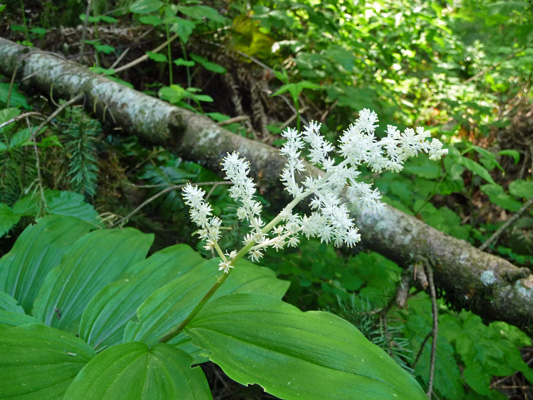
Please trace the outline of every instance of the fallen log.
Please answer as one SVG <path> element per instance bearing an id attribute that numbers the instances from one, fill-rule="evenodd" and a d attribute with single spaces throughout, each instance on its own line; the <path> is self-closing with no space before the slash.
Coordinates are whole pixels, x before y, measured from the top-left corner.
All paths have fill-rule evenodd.
<path id="1" fill-rule="evenodd" d="M 208 118 L 174 106 L 93 73 L 83 66 L 66 60 L 58 55 L 24 47 L 0 37 L 0 73 L 9 77 L 13 76 L 25 86 L 55 97 L 71 98 L 81 93 L 85 96 L 84 102 L 86 109 L 102 120 L 122 129 L 124 134 L 136 135 L 144 142 L 165 147 L 184 159 L 196 162 L 219 173 L 221 160 L 229 152 L 236 151 L 248 159 L 262 195 L 273 203 L 279 203 L 286 197 L 278 177 L 285 162 L 279 151 L 271 147 L 234 134 L 219 127 Z M 413 217 L 387 206 L 380 216 L 352 209 L 351 214 L 360 230 L 363 245 L 384 255 L 405 268 L 421 261 L 433 269 L 436 286 L 455 309 L 468 309 L 479 315 L 486 321 L 500 320 L 515 325 L 533 336 L 533 276 L 528 268 L 518 268 L 505 260 L 478 250 L 466 242 L 440 232 Z M 320 174 L 321 170 L 310 168 L 311 173 Z"/>

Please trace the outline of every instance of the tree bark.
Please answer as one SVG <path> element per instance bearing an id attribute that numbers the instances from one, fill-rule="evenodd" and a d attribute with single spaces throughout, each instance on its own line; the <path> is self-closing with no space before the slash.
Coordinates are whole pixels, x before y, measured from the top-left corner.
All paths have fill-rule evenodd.
<path id="1" fill-rule="evenodd" d="M 56 55 L 24 47 L 0 37 L 0 72 L 8 77 L 14 75 L 28 89 L 34 88 L 53 97 L 71 98 L 80 93 L 85 94 L 84 107 L 103 121 L 122 129 L 124 134 L 133 134 L 149 144 L 163 146 L 185 159 L 195 162 L 220 173 L 220 164 L 226 153 L 236 151 L 249 160 L 261 194 L 273 204 L 282 204 L 287 199 L 278 177 L 285 162 L 279 151 L 269 146 L 233 134 L 219 127 L 208 118 L 180 108 L 134 90 L 91 72 L 86 68 Z M 518 268 L 505 260 L 478 250 L 467 243 L 437 231 L 424 223 L 387 205 L 380 215 L 361 212 L 354 208 L 350 210 L 361 232 L 363 245 L 384 255 L 405 267 L 420 261 L 429 263 L 433 269 L 435 282 L 440 292 L 455 309 L 468 309 L 479 315 L 486 321 L 500 320 L 515 325 L 533 336 L 533 276 L 527 268 Z M 312 174 L 323 173 L 314 167 L 309 169 Z"/>

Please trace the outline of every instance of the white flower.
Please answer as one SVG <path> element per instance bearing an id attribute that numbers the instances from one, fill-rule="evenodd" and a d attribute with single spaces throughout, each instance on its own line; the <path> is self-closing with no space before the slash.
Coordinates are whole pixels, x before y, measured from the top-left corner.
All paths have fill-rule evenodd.
<path id="1" fill-rule="evenodd" d="M 237 219 L 250 221 L 251 229 L 244 237 L 242 243 L 249 252 L 248 257 L 253 261 L 258 261 L 269 246 L 277 250 L 287 246 L 298 247 L 300 233 L 308 238 L 315 237 L 326 243 L 332 242 L 337 246 L 345 245 L 352 247 L 362 239 L 342 198 L 345 188 L 347 197 L 362 209 L 378 212 L 383 208 L 379 191 L 368 184 L 356 180 L 360 174 L 358 167 L 364 163 L 373 171 L 401 171 L 405 161 L 421 152 L 426 152 L 431 160 L 437 160 L 447 153 L 439 139 L 425 140 L 432 135 L 420 127 L 415 129 L 407 128 L 402 132 L 396 127 L 388 125 L 384 139 L 377 140 L 374 132 L 377 126 L 378 118 L 375 112 L 363 109 L 357 120 L 342 133 L 337 149 L 320 134 L 320 123 L 313 122 L 301 133 L 291 128 L 286 129 L 282 134 L 286 141 L 280 151 L 288 158 L 280 180 L 294 199 L 275 219 L 266 226 L 261 217 L 262 205 L 255 198 L 256 190 L 254 182 L 249 178 L 250 164 L 235 152 L 227 155 L 222 162 L 222 169 L 233 184 L 228 193 L 238 204 Z M 211 206 L 204 200 L 205 192 L 197 187 L 188 184 L 183 190 L 184 201 L 190 208 L 191 220 L 200 227 L 196 233 L 206 242 L 205 248 L 209 250 L 215 249 L 220 257 L 219 270 L 229 273 L 233 262 L 244 255 L 234 250 L 224 255 L 218 244 L 222 221 L 213 214 Z M 323 168 L 325 173 L 319 176 L 307 176 L 299 185 L 300 173 L 306 172 L 301 151 L 307 146 L 308 150 L 307 157 L 310 162 Z M 301 200 L 313 194 L 310 202 L 311 214 L 302 216 L 291 212 Z M 343 159 L 336 165 L 337 157 L 329 156 L 334 151 Z"/>
<path id="2" fill-rule="evenodd" d="M 191 207 L 190 212 L 191 218 L 194 223 L 201 228 L 196 232 L 202 240 L 207 240 L 206 247 L 211 248 L 215 247 L 215 243 L 220 239 L 220 231 L 221 221 L 217 216 L 212 216 L 212 208 L 208 203 L 204 201 L 205 191 L 197 187 L 190 184 L 187 184 L 182 190 L 184 199 L 186 204 Z"/>
<path id="3" fill-rule="evenodd" d="M 219 264 L 219 268 L 218 269 L 219 271 L 223 271 L 224 273 L 229 274 L 230 269 L 232 269 L 235 267 L 229 263 L 232 262 L 229 260 L 225 261 L 221 260 Z"/>

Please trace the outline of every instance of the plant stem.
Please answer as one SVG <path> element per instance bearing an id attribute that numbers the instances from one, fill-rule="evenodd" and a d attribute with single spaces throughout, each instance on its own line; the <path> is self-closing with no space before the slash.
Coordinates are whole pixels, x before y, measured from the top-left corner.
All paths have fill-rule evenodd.
<path id="1" fill-rule="evenodd" d="M 169 26 L 169 24 L 165 22 L 165 28 L 167 43 L 167 52 L 169 71 L 169 84 L 172 85 L 173 83 L 172 59 L 171 44 Z M 166 12 L 166 8 L 168 5 L 168 1 L 169 0 L 165 1 L 165 14 Z"/>
<path id="2" fill-rule="evenodd" d="M 177 336 L 198 313 L 205 305 L 216 292 L 220 286 L 224 283 L 231 273 L 231 269 L 229 273 L 224 273 L 219 277 L 215 283 L 204 296 L 199 302 L 196 306 L 189 314 L 177 327 L 164 337 L 160 341 L 160 343 L 165 343 Z M 230 265 L 233 265 L 239 260 L 256 244 L 252 241 L 242 248 L 232 261 Z"/>
<path id="3" fill-rule="evenodd" d="M 218 278 L 216 282 L 209 290 L 200 301 L 196 306 L 182 322 L 172 331 L 159 341 L 161 343 L 165 343 L 177 336 L 196 315 L 204 306 L 215 293 L 218 289 L 225 281 L 228 278 L 229 274 L 223 273 L 221 277 Z"/>
<path id="4" fill-rule="evenodd" d="M 231 268 L 228 272 L 219 277 L 215 283 L 204 296 L 184 320 L 174 329 L 160 340 L 161 343 L 165 343 L 176 337 L 199 312 L 216 292 L 229 276 L 231 272 Z M 290 211 L 302 200 L 314 192 L 316 188 L 313 190 L 309 189 L 293 199 L 293 201 L 286 206 L 276 217 L 261 230 L 263 234 L 267 233 L 279 223 L 281 222 L 285 214 Z M 244 246 L 230 262 L 230 266 L 233 266 L 251 250 L 256 244 L 256 243 L 253 239 Z M 322 183 L 326 183 L 332 174 L 331 170 L 321 177 L 316 186 L 320 187 Z M 222 260 L 226 261 L 226 258 L 217 243 L 215 243 L 215 249 Z"/>
<path id="5" fill-rule="evenodd" d="M 27 41 L 30 42 L 29 35 L 26 18 L 25 15 L 25 9 L 24 2 L 25 1 L 21 0 L 22 16 L 23 21 L 24 29 L 25 36 Z"/>
<path id="6" fill-rule="evenodd" d="M 185 68 L 186 68 L 187 82 L 187 87 L 191 87 L 192 85 L 192 79 L 190 69 L 190 67 L 186 65 Z M 183 55 L 184 60 L 188 60 L 186 49 L 184 44 L 182 40 L 180 40 L 180 43 Z"/>

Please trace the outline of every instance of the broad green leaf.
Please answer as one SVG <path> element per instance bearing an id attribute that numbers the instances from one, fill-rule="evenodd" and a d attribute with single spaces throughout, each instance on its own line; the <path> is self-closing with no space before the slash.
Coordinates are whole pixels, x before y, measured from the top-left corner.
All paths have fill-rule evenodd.
<path id="1" fill-rule="evenodd" d="M 94 355 L 94 350 L 80 339 L 67 333 L 42 325 L 23 325 L 2 331 L 0 335 L 0 399 L 15 398 L 29 400 L 37 400 L 61 398 L 75 377 L 84 366 Z"/>
<path id="2" fill-rule="evenodd" d="M 480 186 L 481 191 L 488 195 L 491 202 L 496 205 L 507 210 L 514 212 L 518 211 L 521 208 L 522 204 L 513 197 L 504 192 L 504 188 L 497 184 L 488 184 Z"/>
<path id="3" fill-rule="evenodd" d="M 142 14 L 147 14 L 159 10 L 165 4 L 161 1 L 157 0 L 138 0 L 131 4 L 129 9 L 131 13 Z"/>
<path id="4" fill-rule="evenodd" d="M 163 23 L 162 19 L 160 17 L 153 15 L 149 15 L 147 16 L 143 16 L 139 18 L 139 21 L 144 24 L 152 25 L 153 26 L 157 26 Z"/>
<path id="5" fill-rule="evenodd" d="M 503 173 L 505 172 L 502 166 L 498 163 L 496 159 L 496 155 L 487 150 L 477 146 L 473 145 L 472 144 L 472 149 L 474 149 L 481 157 L 480 156 L 480 161 L 489 171 L 493 169 L 495 166 L 499 168 Z"/>
<path id="6" fill-rule="evenodd" d="M 192 67 L 196 64 L 195 63 L 194 61 L 186 60 L 182 58 L 179 58 L 173 61 L 176 66 L 183 66 Z"/>
<path id="7" fill-rule="evenodd" d="M 190 312 L 213 285 L 217 280 L 219 259 L 213 259 L 195 267 L 182 277 L 160 288 L 144 301 L 137 311 L 138 323 L 129 322 L 126 327 L 124 342 L 133 341 L 142 341 L 150 345 L 156 343 L 167 334 L 171 332 Z M 288 289 L 288 282 L 282 281 L 276 278 L 274 273 L 270 269 L 258 267 L 246 261 L 241 261 L 236 265 L 235 269 L 210 300 L 215 302 L 218 297 L 234 292 L 243 293 L 250 292 L 264 294 L 280 299 Z"/>
<path id="8" fill-rule="evenodd" d="M 322 86 L 316 84 L 309 81 L 301 81 L 297 83 L 291 83 L 285 84 L 277 91 L 270 96 L 276 96 L 284 93 L 288 91 L 291 95 L 294 102 L 296 102 L 300 93 L 305 89 L 309 89 L 313 90 L 322 89 Z"/>
<path id="9" fill-rule="evenodd" d="M 417 157 L 407 160 L 404 165 L 404 171 L 408 173 L 416 175 L 423 178 L 430 179 L 437 179 L 440 175 L 440 164 L 430 160 L 428 156 L 424 154 L 422 154 Z"/>
<path id="10" fill-rule="evenodd" d="M 509 190 L 511 194 L 517 197 L 528 199 L 533 198 L 533 182 L 529 181 L 519 180 L 514 180 L 509 186 Z"/>
<path id="11" fill-rule="evenodd" d="M 51 214 L 76 217 L 81 220 L 91 223 L 95 227 L 101 226 L 101 222 L 97 219 L 98 214 L 92 205 L 85 202 L 84 196 L 78 193 L 45 189 L 44 193 L 46 204 L 45 210 L 47 214 Z M 26 216 L 33 216 L 38 215 L 41 199 L 37 194 L 30 194 L 17 201 L 13 207 L 15 213 Z"/>
<path id="12" fill-rule="evenodd" d="M 103 15 L 99 15 L 98 18 L 102 21 L 106 22 L 107 23 L 117 23 L 118 21 L 117 19 L 110 16 Z"/>
<path id="13" fill-rule="evenodd" d="M 284 399 L 302 398 L 308 400 L 343 399 L 373 400 L 377 399 L 420 400 L 427 398 L 417 382 L 382 350 L 367 340 L 354 326 L 338 317 L 325 312 L 302 312 L 293 306 L 273 297 L 255 294 L 231 294 L 209 303 L 185 329 L 185 333 L 191 336 L 194 344 L 205 349 L 210 359 L 219 365 L 229 377 L 242 384 L 258 383 L 269 393 Z"/>
<path id="14" fill-rule="evenodd" d="M 109 54 L 115 51 L 115 48 L 111 46 L 107 45 L 95 45 L 96 50 L 105 54 Z"/>
<path id="15" fill-rule="evenodd" d="M 478 175 L 487 181 L 493 184 L 495 184 L 494 180 L 492 178 L 487 170 L 482 166 L 476 162 L 468 158 L 464 157 L 461 157 L 458 159 L 459 163 L 472 172 Z"/>
<path id="16" fill-rule="evenodd" d="M 90 70 L 95 73 L 104 75 L 109 76 L 113 75 L 115 73 L 115 69 L 113 68 L 108 68 L 110 69 L 99 67 L 91 67 Z"/>
<path id="17" fill-rule="evenodd" d="M 134 229 L 127 228 L 122 230 L 103 230 L 91 232 L 80 239 L 72 246 L 64 256 L 60 264 L 49 273 L 38 294 L 34 304 L 33 315 L 47 324 L 71 332 L 78 333 L 78 326 L 83 312 L 92 298 L 104 287 L 119 277 L 129 266 L 144 259 L 153 240 L 153 235 L 146 235 Z"/>
<path id="18" fill-rule="evenodd" d="M 463 382 L 461 378 L 461 373 L 454 358 L 454 349 L 448 341 L 445 336 L 439 336 L 437 340 L 434 389 L 441 395 L 448 399 L 462 399 L 464 395 Z M 411 310 L 405 328 L 408 332 L 409 339 L 413 349 L 419 350 L 427 334 L 431 329 L 431 319 L 426 315 L 422 315 L 418 314 L 419 310 Z M 415 369 L 415 373 L 426 385 L 428 382 L 430 365 L 431 339 L 426 342 L 418 363 Z M 425 304 L 430 307 L 429 298 L 425 297 Z M 412 361 L 417 354 L 412 354 Z"/>
<path id="19" fill-rule="evenodd" d="M 148 51 L 147 54 L 150 59 L 156 62 L 167 62 L 168 60 L 166 55 L 158 53 L 153 53 L 155 52 Z"/>
<path id="20" fill-rule="evenodd" d="M 191 53 L 189 55 L 192 60 L 201 65 L 206 69 L 212 72 L 219 73 L 223 74 L 227 72 L 226 68 L 216 63 L 208 61 L 207 59 L 198 55 Z"/>
<path id="21" fill-rule="evenodd" d="M 125 272 L 120 279 L 108 285 L 93 297 L 83 314 L 80 326 L 80 337 L 93 346 L 105 347 L 115 345 L 122 342 L 125 325 L 136 316 L 137 308 L 156 290 L 174 280 L 205 261 L 201 256 L 186 245 L 176 245 L 157 252 L 147 259 L 136 264 Z"/>
<path id="22" fill-rule="evenodd" d="M 160 98 L 169 102 L 175 104 L 181 101 L 187 94 L 186 90 L 181 87 L 181 86 L 173 84 L 168 87 L 164 87 L 160 89 L 158 94 Z"/>
<path id="23" fill-rule="evenodd" d="M 28 324 L 38 324 L 42 325 L 42 322 L 31 316 L 26 314 L 22 313 L 0 310 L 0 325 L 4 326 L 16 326 Z"/>
<path id="24" fill-rule="evenodd" d="M 8 95 L 10 92 L 10 107 L 22 107 L 25 109 L 29 109 L 30 107 L 27 103 L 25 96 L 18 90 L 18 85 L 16 84 L 11 87 L 10 83 L 0 83 L 0 102 L 6 104 Z M 0 117 L 0 123 L 4 122 Z"/>
<path id="25" fill-rule="evenodd" d="M 14 211 L 8 205 L 0 203 L 0 237 L 7 233 L 14 225 L 18 223 L 20 216 L 14 213 Z"/>
<path id="26" fill-rule="evenodd" d="M 18 116 L 22 112 L 17 108 L 13 107 L 11 108 L 5 108 L 1 110 L 0 111 L 0 124 L 7 122 Z M 6 127 L 5 126 L 2 130 L 6 129 Z M 7 85 L 5 84 L 0 84 L 0 85 Z M 0 95 L 2 94 L 0 91 Z M 7 92 L 6 95 L 7 97 Z M 11 125 L 6 125 L 9 126 Z"/>
<path id="27" fill-rule="evenodd" d="M 9 147 L 13 149 L 14 148 L 21 147 L 30 144 L 34 143 L 33 142 L 29 141 L 32 135 L 31 129 L 27 128 L 18 131 L 11 137 Z"/>
<path id="28" fill-rule="evenodd" d="M 216 22 L 222 23 L 226 23 L 230 20 L 219 14 L 214 8 L 203 5 L 194 5 L 192 6 L 183 6 L 179 7 L 179 12 L 194 19 L 201 20 L 204 18 L 206 18 Z"/>
<path id="29" fill-rule="evenodd" d="M 0 291 L 0 310 L 8 311 L 11 312 L 15 313 L 24 314 L 24 310 L 18 303 L 16 299 L 6 293 L 2 291 Z"/>
<path id="30" fill-rule="evenodd" d="M 63 400 L 100 400 L 107 399 L 111 400 L 162 399 L 212 399 L 204 373 L 199 367 L 191 368 L 192 358 L 180 350 L 166 344 L 158 344 L 150 348 L 143 343 L 134 342 L 119 345 L 103 351 L 91 360 L 78 375 L 66 392 Z"/>
<path id="31" fill-rule="evenodd" d="M 185 43 L 187 43 L 188 39 L 193 32 L 196 27 L 196 24 L 192 21 L 191 21 L 184 19 L 180 19 L 176 23 L 172 25 L 171 30 L 172 31 L 178 34 L 181 40 Z"/>
<path id="32" fill-rule="evenodd" d="M 497 153 L 500 155 L 504 155 L 508 156 L 513 157 L 514 160 L 514 164 L 517 165 L 520 160 L 520 152 L 519 152 L 515 150 L 502 150 Z"/>
<path id="33" fill-rule="evenodd" d="M 31 310 L 33 303 L 48 273 L 60 263 L 61 259 L 70 246 L 80 237 L 91 230 L 91 225 L 76 218 L 57 216 L 49 216 L 38 220 L 37 224 L 27 227 L 18 238 L 12 250 L 0 260 L 0 289 L 16 299 L 28 314 Z"/>

